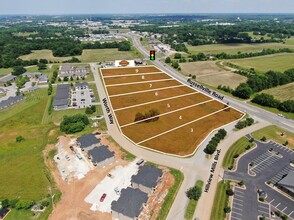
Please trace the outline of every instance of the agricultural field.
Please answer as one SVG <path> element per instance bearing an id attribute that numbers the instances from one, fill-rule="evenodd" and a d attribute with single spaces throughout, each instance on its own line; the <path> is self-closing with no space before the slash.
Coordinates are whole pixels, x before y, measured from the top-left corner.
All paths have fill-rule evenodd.
<path id="1" fill-rule="evenodd" d="M 230 71 L 225 70 L 216 65 L 216 61 L 205 61 L 201 62 L 197 62 L 181 63 L 180 65 L 182 72 L 186 75 L 193 74 L 191 75 L 196 75 L 196 80 L 205 84 L 213 87 L 217 87 L 218 85 L 222 85 L 229 86 L 233 89 L 235 89 L 240 83 L 245 82 L 246 82 L 247 78 L 238 74 L 236 74 Z"/>
<path id="2" fill-rule="evenodd" d="M 247 44 L 241 43 L 221 44 L 215 44 L 196 46 L 188 46 L 188 51 L 192 54 L 196 54 L 202 52 L 206 54 L 216 54 L 224 52 L 230 54 L 236 54 L 239 52 L 245 53 L 246 52 L 256 52 L 261 51 L 261 50 L 270 48 L 271 49 L 290 48 L 294 49 L 294 44 L 291 44 L 289 39 L 285 44 L 281 43 L 265 43 Z"/>
<path id="3" fill-rule="evenodd" d="M 290 100 L 294 100 L 294 95 L 293 97 L 294 91 L 294 83 L 290 83 L 282 86 L 280 86 L 266 90 L 263 90 L 262 93 L 264 93 L 268 94 L 273 95 L 275 99 L 282 101 Z"/>
<path id="4" fill-rule="evenodd" d="M 152 66 L 146 67 L 101 69 L 103 80 L 119 125 L 123 134 L 137 144 L 148 148 L 166 153 L 184 156 L 192 154 L 200 143 L 212 130 L 241 118 L 244 114 L 223 104 L 187 86 L 183 85 L 163 72 L 156 74 L 150 74 L 150 71 L 155 72 L 160 72 L 160 70 Z M 154 109 L 157 114 L 149 116 L 145 114 Z M 142 114 L 144 118 L 137 119 L 138 112 Z M 158 81 L 158 74 L 164 77 Z M 185 137 L 179 141 L 179 137 Z"/>
<path id="5" fill-rule="evenodd" d="M 227 61 L 229 62 L 245 68 L 253 68 L 260 72 L 265 72 L 270 70 L 277 71 L 284 71 L 291 68 L 294 68 L 294 54 L 275 54 L 273 55 L 269 55 L 257 57 L 241 59 L 234 59 Z"/>

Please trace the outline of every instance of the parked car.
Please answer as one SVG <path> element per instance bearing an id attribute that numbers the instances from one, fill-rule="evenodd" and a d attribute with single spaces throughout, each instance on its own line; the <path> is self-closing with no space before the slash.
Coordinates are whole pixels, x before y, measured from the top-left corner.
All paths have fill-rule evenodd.
<path id="1" fill-rule="evenodd" d="M 104 193 L 103 194 L 100 199 L 100 202 L 103 202 L 107 195 L 108 194 Z"/>
<path id="2" fill-rule="evenodd" d="M 139 159 L 141 160 L 137 161 L 137 163 L 135 164 L 140 165 L 144 162 L 144 159 Z"/>

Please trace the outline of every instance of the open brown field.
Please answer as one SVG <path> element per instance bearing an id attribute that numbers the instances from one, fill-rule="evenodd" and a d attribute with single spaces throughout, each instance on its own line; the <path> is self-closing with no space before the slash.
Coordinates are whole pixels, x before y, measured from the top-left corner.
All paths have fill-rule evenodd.
<path id="1" fill-rule="evenodd" d="M 180 64 L 182 71 L 185 75 L 190 75 L 188 74 L 196 75 L 196 77 L 197 81 L 198 81 L 211 86 L 216 87 L 219 85 L 222 85 L 229 86 L 234 89 L 242 82 L 246 82 L 247 78 L 238 74 L 223 69 L 217 66 L 215 61 L 204 61 L 202 62 L 198 62 L 182 63 Z"/>
<path id="2" fill-rule="evenodd" d="M 148 67 L 132 68 L 119 68 L 103 69 L 102 73 L 104 77 L 105 76 L 121 75 L 124 74 L 135 74 L 146 73 L 159 72 L 163 72 L 157 68 L 153 66 L 146 66 Z"/>
<path id="3" fill-rule="evenodd" d="M 188 86 L 182 85 L 177 80 L 171 80 L 156 82 L 152 83 L 152 88 L 150 88 L 150 83 L 140 83 L 117 86 L 108 86 L 114 84 L 137 82 L 142 82 L 141 76 L 120 76 L 122 77 L 104 78 L 111 103 L 114 110 L 115 115 L 123 134 L 139 145 L 163 152 L 179 155 L 185 155 L 193 153 L 198 144 L 214 129 L 243 117 L 243 113 L 233 109 L 225 110 L 226 105 L 203 94 L 196 91 Z M 160 115 L 158 121 L 134 123 L 135 115 L 140 111 L 143 115 L 152 109 L 157 109 Z M 146 72 L 145 77 L 152 76 L 147 80 L 155 80 L 155 77 L 168 78 L 172 78 L 164 73 L 148 75 Z M 112 69 L 107 73 L 111 72 L 114 75 L 118 75 L 115 70 L 121 71 L 121 69 Z M 132 70 L 139 69 L 139 73 L 141 67 L 136 67 Z M 174 88 L 166 88 L 164 87 L 179 86 Z M 101 69 L 103 76 L 105 69 Z M 152 91 L 147 91 L 151 89 L 155 89 Z M 133 92 L 135 94 L 127 94 Z"/>
<path id="4" fill-rule="evenodd" d="M 154 89 L 166 87 L 181 85 L 178 81 L 172 80 L 169 80 L 165 81 L 154 82 L 142 83 L 124 85 L 114 86 L 107 87 L 108 94 L 111 96 L 111 95 L 127 93 L 141 91 L 152 89 Z"/>
<path id="5" fill-rule="evenodd" d="M 167 153 L 180 155 L 182 156 L 192 154 L 195 149 L 195 147 L 199 145 L 206 137 L 212 130 L 236 120 L 243 116 L 241 113 L 233 109 L 230 109 L 230 112 L 226 111 L 222 111 L 203 119 L 163 135 L 142 143 L 141 145 L 153 149 Z M 193 132 L 191 132 L 191 128 L 193 128 Z"/>
<path id="6" fill-rule="evenodd" d="M 144 80 L 141 75 L 133 76 L 118 77 L 112 78 L 104 78 L 106 85 L 117 84 L 128 83 L 135 82 L 139 82 L 155 80 L 166 79 L 171 79 L 171 77 L 163 73 L 160 73 L 158 74 L 144 75 Z"/>
<path id="7" fill-rule="evenodd" d="M 116 111 L 116 116 L 118 121 L 121 126 L 134 122 L 135 116 L 137 112 L 145 113 L 149 111 L 151 109 L 156 109 L 158 110 L 160 114 L 162 114 L 193 105 L 206 101 L 211 100 L 210 98 L 200 93 L 196 93 L 198 94 L 194 94 L 187 96 L 173 99 L 144 105 L 127 109 Z M 170 107 L 166 106 L 169 104 Z"/>
<path id="8" fill-rule="evenodd" d="M 146 123 L 146 122 L 139 123 L 127 126 L 122 128 L 123 133 L 132 140 L 136 143 L 140 142 L 149 138 L 157 135 L 161 133 L 177 127 L 194 120 L 200 118 L 209 114 L 217 111 L 223 108 L 224 105 L 216 101 L 210 101 L 212 102 L 205 103 L 201 105 L 182 110 L 172 113 L 160 116 L 158 121 Z M 139 131 L 145 131 L 143 132 L 137 132 Z M 179 117 L 182 116 L 182 119 Z"/>
<path id="9" fill-rule="evenodd" d="M 294 82 L 292 83 L 291 83 L 284 85 L 269 89 L 261 91 L 264 93 L 272 95 L 277 99 L 281 101 L 292 100 L 294 100 Z"/>
<path id="10" fill-rule="evenodd" d="M 180 86 L 182 87 L 171 88 L 157 91 L 158 96 L 155 95 L 156 91 L 147 92 L 134 94 L 121 96 L 111 97 L 111 102 L 114 109 L 122 108 L 135 105 L 144 103 L 163 99 L 185 94 L 195 92 L 195 90 L 189 89 L 191 88 L 184 86 Z"/>

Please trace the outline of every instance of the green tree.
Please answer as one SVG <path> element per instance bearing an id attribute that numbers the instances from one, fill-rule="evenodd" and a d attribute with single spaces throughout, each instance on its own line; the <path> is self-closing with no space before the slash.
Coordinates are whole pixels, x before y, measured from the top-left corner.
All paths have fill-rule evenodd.
<path id="1" fill-rule="evenodd" d="M 189 189 L 188 190 L 186 193 L 187 197 L 191 200 L 193 200 L 197 201 L 200 197 L 202 192 L 201 193 L 201 188 L 197 186 L 193 186 L 195 187 L 192 187 Z"/>
<path id="2" fill-rule="evenodd" d="M 250 97 L 253 92 L 251 88 L 250 88 L 248 84 L 244 83 L 241 83 L 233 92 L 232 94 L 235 96 L 239 97 L 240 98 L 246 99 L 250 98 Z"/>
<path id="3" fill-rule="evenodd" d="M 16 66 L 14 67 L 13 68 L 12 75 L 18 76 L 26 72 L 26 69 L 22 66 Z"/>
<path id="4" fill-rule="evenodd" d="M 171 63 L 171 59 L 172 58 L 168 57 L 165 59 L 165 63 Z"/>
<path id="5" fill-rule="evenodd" d="M 38 70 L 45 70 L 47 68 L 46 64 L 42 63 L 38 63 L 40 64 L 37 64 L 38 68 Z"/>

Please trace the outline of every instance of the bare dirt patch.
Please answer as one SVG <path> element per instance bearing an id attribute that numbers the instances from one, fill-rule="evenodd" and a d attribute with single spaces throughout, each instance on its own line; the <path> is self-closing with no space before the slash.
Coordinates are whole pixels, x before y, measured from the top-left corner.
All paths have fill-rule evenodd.
<path id="1" fill-rule="evenodd" d="M 197 81 L 202 82 L 206 84 L 211 86 L 216 87 L 219 85 L 224 85 L 229 86 L 234 89 L 235 88 L 241 83 L 247 81 L 246 77 L 240 75 L 232 72 L 231 71 L 227 71 L 217 66 L 215 61 L 204 61 L 202 62 L 198 62 L 182 63 L 180 64 L 182 71 L 185 75 L 190 75 L 188 74 L 196 75 L 197 79 Z"/>
<path id="2" fill-rule="evenodd" d="M 114 75 L 131 74 L 144 73 L 157 72 L 162 72 L 159 69 L 154 66 L 146 66 L 148 67 L 132 68 L 116 68 L 106 69 L 102 69 L 103 76 L 110 76 Z"/>

